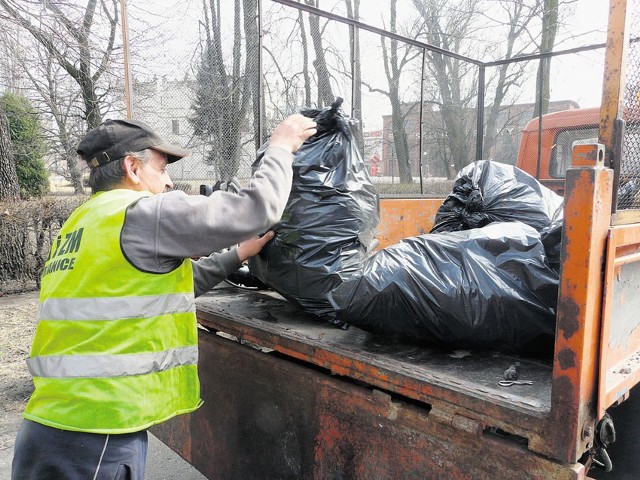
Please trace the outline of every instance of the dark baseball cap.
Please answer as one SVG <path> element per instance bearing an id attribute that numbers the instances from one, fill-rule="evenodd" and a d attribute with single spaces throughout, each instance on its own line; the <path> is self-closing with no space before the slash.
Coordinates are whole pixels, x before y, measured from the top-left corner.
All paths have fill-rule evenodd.
<path id="1" fill-rule="evenodd" d="M 78 146 L 77 152 L 84 161 L 92 168 L 123 158 L 129 152 L 137 152 L 149 148 L 166 154 L 168 163 L 172 163 L 186 156 L 190 155 L 190 151 L 178 146 L 166 143 L 147 125 L 140 121 L 128 119 L 126 120 L 107 120 L 87 133 Z"/>

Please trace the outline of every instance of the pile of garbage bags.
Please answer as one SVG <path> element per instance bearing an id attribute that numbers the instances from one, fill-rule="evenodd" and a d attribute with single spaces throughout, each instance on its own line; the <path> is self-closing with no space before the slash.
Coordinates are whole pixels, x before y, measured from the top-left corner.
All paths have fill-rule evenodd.
<path id="1" fill-rule="evenodd" d="M 252 274 L 306 311 L 341 326 L 350 325 L 384 336 L 430 345 L 463 348 L 492 348 L 515 351 L 553 339 L 559 278 L 560 237 L 562 222 L 562 198 L 516 167 L 489 161 L 473 162 L 458 173 L 452 190 L 437 213 L 435 225 L 430 233 L 409 238 L 372 254 L 371 248 L 379 218 L 378 198 L 357 147 L 355 123 L 344 116 L 335 105 L 328 109 L 307 111 L 319 123 L 318 133 L 306 142 L 295 157 L 293 189 L 281 222 L 275 227 L 276 237 L 250 264 Z"/>
<path id="2" fill-rule="evenodd" d="M 436 214 L 435 224 L 430 233 L 449 232 L 479 228 L 497 221 L 517 221 L 527 224 L 539 231 L 543 230 L 556 220 L 562 218 L 563 198 L 538 182 L 534 177 L 516 167 L 492 161 L 477 161 L 463 168 L 455 178 L 452 191 L 446 198 Z"/>
<path id="3" fill-rule="evenodd" d="M 478 161 L 464 168 L 456 178 L 453 191 L 446 199 L 436 215 L 436 224 L 430 233 L 406 239 L 378 252 L 366 260 L 362 268 L 330 293 L 330 298 L 339 318 L 348 324 L 386 336 L 432 345 L 462 348 L 493 348 L 509 351 L 523 350 L 552 341 L 555 331 L 555 309 L 558 291 L 559 248 L 562 211 L 562 198 L 538 183 L 534 178 L 514 167 L 488 161 Z"/>

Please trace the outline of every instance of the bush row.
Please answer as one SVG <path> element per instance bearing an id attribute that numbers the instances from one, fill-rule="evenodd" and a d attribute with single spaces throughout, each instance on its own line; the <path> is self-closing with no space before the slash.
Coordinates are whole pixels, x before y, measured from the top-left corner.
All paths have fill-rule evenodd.
<path id="1" fill-rule="evenodd" d="M 76 207 L 87 200 L 88 196 L 47 196 L 42 198 L 12 203 L 0 203 L 0 293 L 14 293 L 38 288 L 41 273 L 53 241 L 62 225 Z"/>

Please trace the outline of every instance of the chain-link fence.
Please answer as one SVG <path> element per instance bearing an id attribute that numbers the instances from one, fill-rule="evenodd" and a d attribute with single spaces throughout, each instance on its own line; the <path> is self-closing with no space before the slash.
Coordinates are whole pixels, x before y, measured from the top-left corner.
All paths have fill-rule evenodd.
<path id="1" fill-rule="evenodd" d="M 604 62 L 604 43 L 566 50 L 566 55 L 523 55 L 511 50 L 507 59 L 490 62 L 478 60 L 491 43 L 505 44 L 503 34 L 462 28 L 472 20 L 444 2 L 424 2 L 420 12 L 418 2 L 393 11 L 387 2 L 360 2 L 345 0 L 322 0 L 322 12 L 310 5 L 289 0 L 247 0 L 232 2 L 184 1 L 173 4 L 171 10 L 150 15 L 130 5 L 130 16 L 145 20 L 130 23 L 133 105 L 133 116 L 151 124 L 161 135 L 192 150 L 192 156 L 169 167 L 176 186 L 198 193 L 198 185 L 236 176 L 243 185 L 249 180 L 255 153 L 277 122 L 305 107 L 327 106 L 341 96 L 345 113 L 360 120 L 364 142 L 362 153 L 371 175 L 383 193 L 448 193 L 454 173 L 475 159 L 489 158 L 506 163 L 526 165 L 550 186 L 563 185 L 564 170 L 569 166 L 572 142 L 597 137 L 588 118 L 562 114 L 569 131 L 557 132 L 544 122 L 541 128 L 530 121 L 540 114 L 599 106 Z M 415 18 L 448 20 L 449 36 L 434 37 L 437 25 L 415 24 Z M 521 146 L 523 134 L 534 130 L 546 136 Z M 512 43 L 526 53 L 536 49 L 514 35 Z M 468 56 L 456 53 L 464 34 L 469 37 L 465 48 Z M 590 92 L 587 101 L 580 91 Z M 508 30 L 506 44 L 513 38 Z M 538 70 L 549 73 L 538 77 Z"/>
<path id="2" fill-rule="evenodd" d="M 630 24 L 630 42 L 628 46 L 628 56 L 626 82 L 624 97 L 623 118 L 626 124 L 622 142 L 622 155 L 619 170 L 619 184 L 617 200 L 617 210 L 640 209 L 640 10 L 640 3 L 636 0 L 629 3 L 628 10 L 631 14 Z"/>

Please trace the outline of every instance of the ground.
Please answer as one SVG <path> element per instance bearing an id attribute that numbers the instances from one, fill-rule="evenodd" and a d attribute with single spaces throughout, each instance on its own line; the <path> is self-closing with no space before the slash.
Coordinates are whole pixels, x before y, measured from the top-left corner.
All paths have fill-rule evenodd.
<path id="1" fill-rule="evenodd" d="M 25 361 L 28 355 L 35 328 L 38 302 L 38 291 L 0 296 L 0 450 L 12 448 L 15 435 L 15 428 L 20 419 L 20 415 L 33 388 L 32 382 Z"/>

